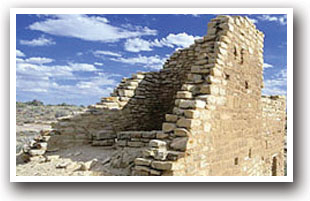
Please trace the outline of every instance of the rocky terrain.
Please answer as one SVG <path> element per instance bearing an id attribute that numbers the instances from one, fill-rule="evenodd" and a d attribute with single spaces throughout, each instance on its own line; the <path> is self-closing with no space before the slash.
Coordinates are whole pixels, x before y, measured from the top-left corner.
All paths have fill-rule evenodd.
<path id="1" fill-rule="evenodd" d="M 57 118 L 61 117 L 75 114 L 84 111 L 85 107 L 81 106 L 69 105 L 64 103 L 59 105 L 45 105 L 41 102 L 37 100 L 32 101 L 23 103 L 24 102 L 17 102 L 16 105 L 16 153 L 19 153 L 21 151 L 22 145 L 30 141 L 35 135 L 39 134 L 40 130 L 48 130 L 51 128 L 50 124 L 57 121 Z"/>
<path id="2" fill-rule="evenodd" d="M 36 100 L 24 103 L 20 102 L 16 102 L 16 176 L 93 176 L 130 175 L 130 169 L 133 165 L 133 160 L 142 152 L 138 148 L 136 151 L 124 149 L 117 152 L 114 146 L 108 147 L 100 147 L 88 145 L 78 146 L 74 146 L 67 149 L 46 150 L 46 139 L 49 139 L 46 135 L 51 129 L 51 123 L 56 122 L 58 118 L 79 113 L 87 109 L 82 106 L 77 106 L 64 104 L 56 105 L 45 105 L 39 101 Z M 26 151 L 30 154 L 25 154 Z"/>

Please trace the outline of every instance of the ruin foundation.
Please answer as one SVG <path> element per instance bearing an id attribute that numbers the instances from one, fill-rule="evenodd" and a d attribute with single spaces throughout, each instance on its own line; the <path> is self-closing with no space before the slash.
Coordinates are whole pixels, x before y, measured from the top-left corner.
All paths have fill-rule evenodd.
<path id="1" fill-rule="evenodd" d="M 160 71 L 133 74 L 131 78 L 124 78 L 109 98 L 102 98 L 100 103 L 89 106 L 86 112 L 70 117 L 63 118 L 53 125 L 54 130 L 48 141 L 47 149 L 64 148 L 81 144 L 90 144 L 94 146 L 111 146 L 116 147 L 118 151 L 133 149 L 141 150 L 135 159 L 131 163 L 131 175 L 233 176 L 279 176 L 284 175 L 284 148 L 286 105 L 285 97 L 279 96 L 262 96 L 261 91 L 263 87 L 263 35 L 248 18 L 237 16 L 218 16 L 208 23 L 208 34 L 189 47 L 175 52 L 166 62 Z"/>

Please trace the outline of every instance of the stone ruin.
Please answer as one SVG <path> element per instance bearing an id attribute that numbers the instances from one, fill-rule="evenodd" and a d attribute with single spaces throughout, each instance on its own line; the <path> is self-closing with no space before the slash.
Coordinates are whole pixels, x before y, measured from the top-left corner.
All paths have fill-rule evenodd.
<path id="1" fill-rule="evenodd" d="M 124 78 L 109 97 L 102 98 L 100 103 L 89 106 L 85 112 L 69 117 L 63 118 L 53 125 L 53 131 L 48 134 L 46 149 L 63 148 L 85 144 L 96 146 L 114 147 L 117 153 L 135 151 L 135 155 L 128 164 L 130 171 L 128 175 L 139 175 L 218 176 L 284 176 L 284 148 L 286 113 L 286 101 L 284 96 L 262 96 L 261 90 L 263 86 L 263 35 L 248 18 L 237 16 L 218 16 L 208 23 L 208 33 L 189 47 L 175 52 L 165 63 L 162 69 L 157 72 L 144 72 L 133 74 L 131 78 Z"/>

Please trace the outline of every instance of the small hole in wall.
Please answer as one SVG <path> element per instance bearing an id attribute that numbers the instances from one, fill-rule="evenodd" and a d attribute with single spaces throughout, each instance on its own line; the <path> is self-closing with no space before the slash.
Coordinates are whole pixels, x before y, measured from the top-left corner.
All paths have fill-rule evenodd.
<path id="1" fill-rule="evenodd" d="M 248 81 L 245 81 L 245 89 L 248 89 L 249 87 Z"/>
<path id="2" fill-rule="evenodd" d="M 244 56 L 245 50 L 243 49 L 242 48 L 240 53 L 241 57 L 240 64 L 243 64 L 244 62 Z"/>
<path id="3" fill-rule="evenodd" d="M 229 75 L 225 73 L 224 76 L 225 76 L 225 80 L 229 80 L 230 79 L 230 75 Z"/>
<path id="4" fill-rule="evenodd" d="M 234 164 L 237 165 L 238 165 L 238 158 L 237 156 L 234 160 Z"/>
<path id="5" fill-rule="evenodd" d="M 237 58 L 237 48 L 238 47 L 234 46 L 234 52 L 233 50 L 234 56 L 235 61 Z"/>
<path id="6" fill-rule="evenodd" d="M 252 150 L 250 148 L 249 150 L 248 157 L 251 158 L 252 154 Z"/>
<path id="7" fill-rule="evenodd" d="M 277 159 L 278 158 L 274 157 L 272 159 L 272 167 L 271 168 L 272 176 L 277 176 Z"/>
<path id="8" fill-rule="evenodd" d="M 268 147 L 268 141 L 266 139 L 265 144 L 267 150 Z"/>

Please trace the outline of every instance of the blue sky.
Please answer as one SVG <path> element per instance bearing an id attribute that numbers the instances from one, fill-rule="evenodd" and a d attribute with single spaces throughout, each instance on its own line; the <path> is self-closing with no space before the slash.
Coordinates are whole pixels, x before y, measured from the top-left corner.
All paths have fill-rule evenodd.
<path id="1" fill-rule="evenodd" d="M 207 31 L 207 23 L 216 15 L 100 15 L 32 15 L 18 14 L 16 20 L 16 95 L 17 101 L 26 101 L 37 99 L 47 104 L 56 104 L 64 102 L 79 105 L 87 105 L 96 103 L 104 96 L 108 96 L 123 77 L 130 77 L 132 73 L 140 71 L 158 71 L 164 62 L 176 49 L 188 47 L 197 38 L 204 36 Z M 286 94 L 286 65 L 287 57 L 286 46 L 287 36 L 286 15 L 247 15 L 265 35 L 264 54 L 264 77 L 265 83 L 264 94 Z"/>

